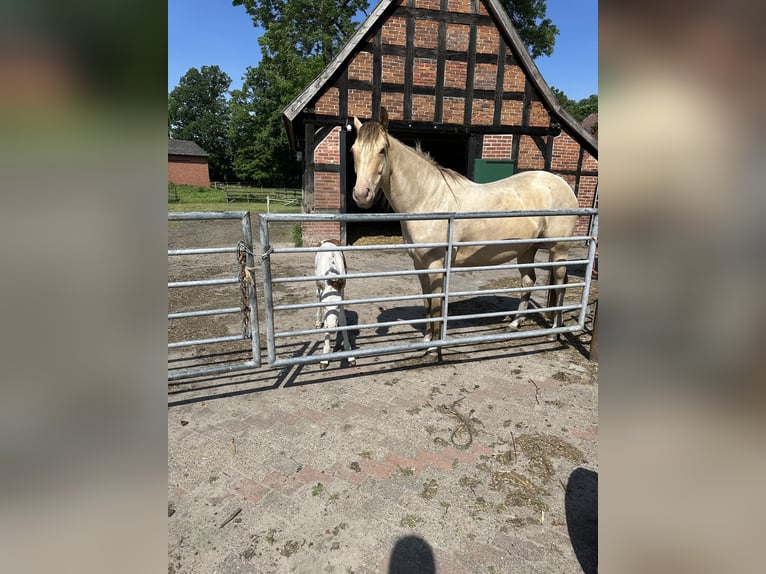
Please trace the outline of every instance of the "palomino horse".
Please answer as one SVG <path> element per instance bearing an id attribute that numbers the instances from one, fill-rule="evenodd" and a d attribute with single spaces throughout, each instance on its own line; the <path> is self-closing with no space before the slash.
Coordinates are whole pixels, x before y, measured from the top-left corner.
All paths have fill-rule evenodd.
<path id="1" fill-rule="evenodd" d="M 455 172 L 440 166 L 421 150 L 408 147 L 387 132 L 388 116 L 384 107 L 380 108 L 380 120 L 363 123 L 354 117 L 357 137 L 352 149 L 357 180 L 353 190 L 354 201 L 360 208 L 370 208 L 379 190 L 383 191 L 394 211 L 401 213 L 505 211 L 569 209 L 578 208 L 578 201 L 569 185 L 560 177 L 545 171 L 523 172 L 501 180 L 485 184 L 478 184 Z M 459 219 L 454 222 L 454 242 L 512 239 L 570 237 L 574 232 L 577 216 L 537 216 L 490 219 Z M 550 262 L 566 261 L 570 243 L 553 241 L 549 243 L 527 243 L 506 245 L 458 246 L 452 253 L 452 266 L 472 266 L 499 265 L 515 259 L 522 264 L 533 263 L 538 248 L 547 247 Z M 444 220 L 401 221 L 404 243 L 430 243 L 446 241 L 448 223 Z M 408 252 L 418 270 L 444 268 L 444 248 L 410 248 Z M 425 342 L 440 339 L 442 304 L 439 297 L 425 297 L 426 318 L 435 319 L 427 324 Z M 419 275 L 423 295 L 442 293 L 442 273 Z M 566 281 L 566 265 L 551 267 L 550 285 L 563 285 Z M 521 267 L 522 285 L 528 288 L 534 287 L 536 277 L 534 267 Z M 561 306 L 564 296 L 564 288 L 549 290 L 548 306 Z M 526 311 L 531 293 L 527 291 L 522 294 L 518 312 Z M 554 314 L 553 328 L 562 325 L 561 310 Z M 508 328 L 518 329 L 522 315 L 518 313 Z"/>
<path id="2" fill-rule="evenodd" d="M 345 258 L 342 251 L 337 250 L 338 243 L 331 240 L 323 241 L 315 257 L 315 275 L 324 277 L 316 282 L 318 299 L 324 306 L 317 307 L 316 328 L 335 329 L 339 323 L 341 327 L 346 327 L 346 319 L 343 305 L 344 291 L 346 280 L 336 276 L 347 274 Z M 331 352 L 330 332 L 326 331 L 324 337 L 323 354 Z M 347 329 L 342 331 L 343 346 L 345 351 L 351 350 Z M 329 360 L 322 360 L 319 367 L 323 369 L 329 365 Z M 356 360 L 352 357 L 348 357 L 349 364 L 354 365 Z"/>

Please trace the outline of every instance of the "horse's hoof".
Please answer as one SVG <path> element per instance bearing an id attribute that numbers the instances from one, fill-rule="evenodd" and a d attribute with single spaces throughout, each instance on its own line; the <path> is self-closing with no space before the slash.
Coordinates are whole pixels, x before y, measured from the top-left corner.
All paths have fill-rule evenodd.
<path id="1" fill-rule="evenodd" d="M 507 329 L 508 331 L 512 331 L 514 332 L 519 330 L 519 324 L 514 322 L 512 322 L 508 325 Z"/>
<path id="2" fill-rule="evenodd" d="M 321 361 L 319 364 L 319 368 L 323 370 L 327 368 L 329 365 L 329 361 Z"/>
<path id="3" fill-rule="evenodd" d="M 354 366 L 356 365 L 356 361 L 355 358 L 352 357 L 348 359 L 348 362 L 349 366 Z"/>

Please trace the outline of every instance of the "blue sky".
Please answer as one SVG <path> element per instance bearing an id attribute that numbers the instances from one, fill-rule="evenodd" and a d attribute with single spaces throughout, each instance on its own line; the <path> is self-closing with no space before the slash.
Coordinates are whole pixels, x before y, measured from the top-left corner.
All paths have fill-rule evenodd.
<path id="1" fill-rule="evenodd" d="M 190 67 L 200 68 L 204 65 L 217 65 L 232 78 L 231 89 L 239 89 L 247 66 L 256 66 L 260 58 L 259 35 L 263 32 L 254 26 L 250 17 L 242 6 L 233 7 L 230 0 L 168 0 L 168 91 L 172 90 Z M 597 0 L 547 0 L 547 15 L 560 30 L 553 56 L 537 58 L 536 63 L 547 83 L 560 89 L 571 99 L 578 100 L 598 92 L 598 33 Z M 370 0 L 373 7 L 377 0 Z"/>

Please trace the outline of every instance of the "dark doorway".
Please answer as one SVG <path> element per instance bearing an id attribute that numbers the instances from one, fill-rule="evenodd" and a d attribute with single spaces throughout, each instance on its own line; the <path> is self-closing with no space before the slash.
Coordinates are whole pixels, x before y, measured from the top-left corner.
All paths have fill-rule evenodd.
<path id="1" fill-rule="evenodd" d="M 454 134 L 435 134 L 430 132 L 420 133 L 409 131 L 404 132 L 391 130 L 392 135 L 408 146 L 413 147 L 419 142 L 423 151 L 428 152 L 436 162 L 461 174 L 467 175 L 469 158 L 468 137 Z M 346 213 L 389 213 L 394 212 L 384 195 L 380 194 L 370 209 L 360 209 L 353 200 L 352 193 L 356 179 L 351 148 L 355 140 L 355 132 L 351 132 L 347 138 L 346 161 Z M 361 237 L 374 235 L 401 236 L 401 229 L 399 223 L 378 222 L 373 224 L 365 223 L 351 223 L 347 223 L 347 241 L 351 245 Z"/>

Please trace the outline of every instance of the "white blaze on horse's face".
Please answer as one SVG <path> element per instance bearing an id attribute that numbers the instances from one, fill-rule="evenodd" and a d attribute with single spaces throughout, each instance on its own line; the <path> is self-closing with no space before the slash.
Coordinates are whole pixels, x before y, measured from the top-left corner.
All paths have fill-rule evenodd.
<path id="1" fill-rule="evenodd" d="M 360 208 L 369 208 L 373 203 L 377 194 L 388 175 L 388 155 L 389 143 L 384 126 L 377 122 L 370 122 L 364 126 L 357 118 L 353 118 L 357 132 L 357 138 L 352 148 L 356 178 L 356 183 L 353 189 L 353 199 Z"/>

